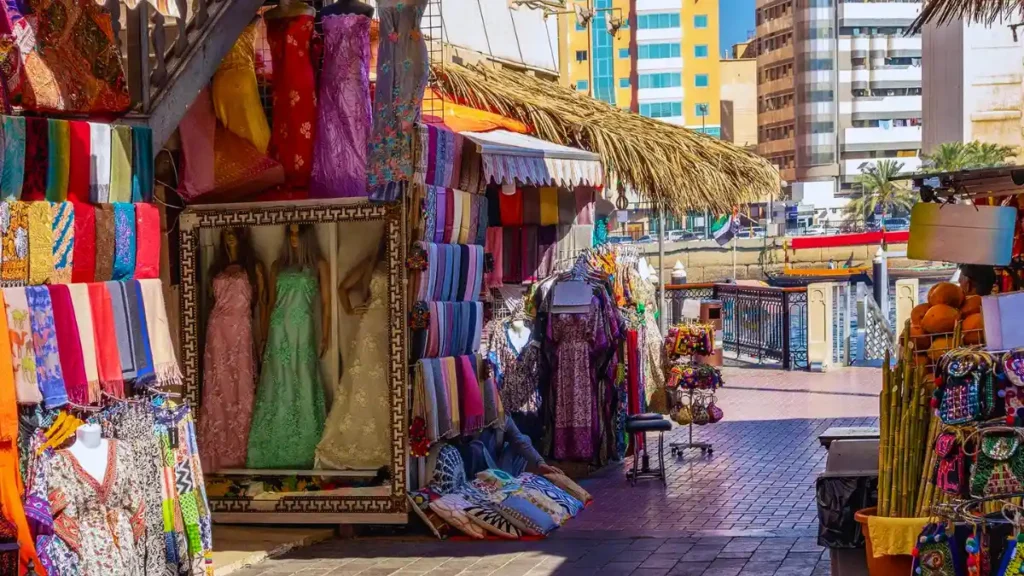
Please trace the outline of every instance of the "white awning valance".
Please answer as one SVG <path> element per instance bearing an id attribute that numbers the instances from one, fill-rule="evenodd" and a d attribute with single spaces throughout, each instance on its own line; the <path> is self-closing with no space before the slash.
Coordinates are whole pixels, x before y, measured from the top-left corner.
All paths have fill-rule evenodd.
<path id="1" fill-rule="evenodd" d="M 478 145 L 483 161 L 484 174 L 487 180 L 499 184 L 512 184 L 516 183 L 539 186 L 602 186 L 604 182 L 604 172 L 599 155 L 589 152 L 549 142 L 525 135 L 502 130 L 484 133 L 464 132 L 464 136 Z"/>

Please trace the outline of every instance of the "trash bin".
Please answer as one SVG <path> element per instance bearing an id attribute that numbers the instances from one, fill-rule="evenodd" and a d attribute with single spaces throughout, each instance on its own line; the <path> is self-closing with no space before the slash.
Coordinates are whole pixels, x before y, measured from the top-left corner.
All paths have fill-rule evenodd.
<path id="1" fill-rule="evenodd" d="M 855 518 L 856 511 L 876 505 L 878 477 L 877 464 L 879 441 L 874 439 L 864 440 L 835 440 L 830 445 L 826 462 L 826 472 L 818 476 L 816 483 L 816 498 L 819 522 L 818 544 L 830 550 L 832 576 L 868 576 L 868 571 L 864 549 L 865 539 L 862 530 Z"/>

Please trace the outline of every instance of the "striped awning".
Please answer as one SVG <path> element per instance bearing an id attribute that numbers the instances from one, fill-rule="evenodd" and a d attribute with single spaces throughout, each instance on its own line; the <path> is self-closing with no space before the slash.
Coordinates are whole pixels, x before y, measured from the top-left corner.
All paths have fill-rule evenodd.
<path id="1" fill-rule="evenodd" d="M 604 186 L 604 170 L 598 154 L 560 145 L 522 134 L 501 130 L 484 133 L 462 132 L 464 136 L 476 144 L 482 157 L 484 174 L 488 181 L 498 184 L 515 184 L 541 186 L 563 186 L 567 187 L 586 186 Z"/>

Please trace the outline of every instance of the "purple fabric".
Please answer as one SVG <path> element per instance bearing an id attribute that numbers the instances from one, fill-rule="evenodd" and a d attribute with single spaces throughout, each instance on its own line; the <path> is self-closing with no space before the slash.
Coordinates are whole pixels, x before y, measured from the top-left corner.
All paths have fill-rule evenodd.
<path id="1" fill-rule="evenodd" d="M 323 19 L 324 47 L 325 52 L 318 99 L 318 116 L 315 153 L 310 192 L 311 197 L 322 198 L 367 196 L 366 171 L 367 142 L 371 124 L 371 113 L 369 91 L 370 19 L 361 15 L 344 14 L 327 16 Z"/>

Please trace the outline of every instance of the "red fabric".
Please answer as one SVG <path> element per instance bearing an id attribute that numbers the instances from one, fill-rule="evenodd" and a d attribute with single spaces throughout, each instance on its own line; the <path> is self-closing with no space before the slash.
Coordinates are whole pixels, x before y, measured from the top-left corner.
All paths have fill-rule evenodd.
<path id="1" fill-rule="evenodd" d="M 287 184 L 294 187 L 308 188 L 313 163 L 314 141 L 317 108 L 315 104 L 316 83 L 312 57 L 312 41 L 314 29 L 314 18 L 308 14 L 286 18 L 269 18 L 265 19 L 274 72 L 273 79 L 273 96 L 274 100 L 272 134 L 269 154 L 283 165 Z"/>
<path id="2" fill-rule="evenodd" d="M 862 233 L 827 236 L 800 237 L 791 239 L 791 248 L 798 249 L 837 247 L 874 244 L 880 244 L 883 238 L 883 233 L 880 231 Z M 909 239 L 909 231 L 884 232 L 884 239 L 888 243 L 906 243 Z"/>
<path id="3" fill-rule="evenodd" d="M 513 195 L 505 194 L 504 189 L 499 192 L 499 203 L 501 222 L 503 226 L 522 226 L 524 223 L 524 197 L 522 192 L 518 187 Z"/>
<path id="4" fill-rule="evenodd" d="M 135 209 L 137 242 L 136 261 L 134 278 L 139 279 L 159 278 L 160 273 L 161 240 L 162 236 L 159 209 L 154 205 L 145 203 L 135 203 Z"/>
<path id="5" fill-rule="evenodd" d="M 70 153 L 69 172 L 68 201 L 88 202 L 90 198 L 89 188 L 90 172 L 91 139 L 89 123 L 82 121 L 70 121 Z"/>
<path id="6" fill-rule="evenodd" d="M 44 201 L 47 185 L 49 157 L 49 127 L 47 118 L 26 117 L 26 147 L 24 173 L 24 179 L 21 200 L 26 201 Z"/>
<path id="7" fill-rule="evenodd" d="M 89 404 L 89 386 L 85 368 L 78 324 L 71 296 L 67 285 L 52 285 L 48 287 L 53 308 L 54 322 L 63 377 L 68 397 L 72 403 L 84 405 Z"/>
<path id="8" fill-rule="evenodd" d="M 95 281 L 96 250 L 96 237 L 95 210 L 93 206 L 86 202 L 74 202 L 74 214 L 75 238 L 72 267 L 72 283 L 87 283 Z"/>
<path id="9" fill-rule="evenodd" d="M 910 232 L 908 230 L 904 231 L 885 232 L 884 236 L 886 243 L 905 243 L 909 241 Z"/>
<path id="10" fill-rule="evenodd" d="M 627 364 L 628 406 L 630 414 L 637 414 L 642 412 L 640 386 L 640 366 L 638 344 L 638 334 L 636 330 L 629 330 L 627 333 Z M 633 437 L 635 438 L 638 449 L 645 450 L 645 434 L 638 434 Z M 638 457 L 638 452 L 634 449 L 634 457 Z"/>
<path id="11" fill-rule="evenodd" d="M 482 395 L 477 376 L 474 357 L 468 356 L 459 356 L 454 359 L 456 366 L 460 408 L 460 418 L 462 435 L 470 435 L 484 427 L 485 414 Z"/>
<path id="12" fill-rule="evenodd" d="M 103 391 L 108 394 L 120 398 L 124 398 L 124 387 L 123 374 L 119 356 L 111 299 L 105 284 L 101 282 L 88 284 L 93 321 L 94 337 L 99 375 Z"/>

